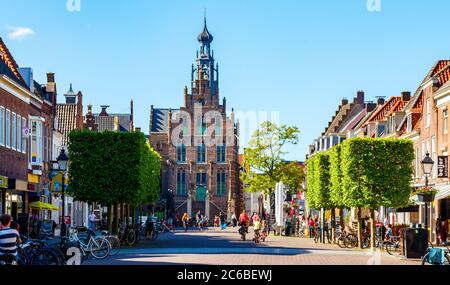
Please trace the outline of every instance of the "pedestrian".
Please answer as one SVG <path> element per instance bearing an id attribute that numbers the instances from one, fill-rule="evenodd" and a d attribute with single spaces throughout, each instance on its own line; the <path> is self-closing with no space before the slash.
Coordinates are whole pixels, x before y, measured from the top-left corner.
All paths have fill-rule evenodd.
<path id="1" fill-rule="evenodd" d="M 0 259 L 7 262 L 12 263 L 17 261 L 17 244 L 22 242 L 20 238 L 19 232 L 15 229 L 11 228 L 12 219 L 10 215 L 4 214 L 0 219 L 2 227 L 0 231 Z"/>
<path id="2" fill-rule="evenodd" d="M 186 211 L 183 215 L 182 220 L 183 226 L 186 233 L 188 229 L 189 217 Z"/>
<path id="3" fill-rule="evenodd" d="M 315 224 L 314 220 L 310 217 L 308 219 L 309 235 L 310 239 L 311 238 L 313 237 L 313 233 Z"/>
<path id="4" fill-rule="evenodd" d="M 219 219 L 219 216 L 215 215 L 214 222 L 214 227 L 217 227 L 218 229 L 220 221 Z"/>
<path id="5" fill-rule="evenodd" d="M 252 216 L 252 219 L 253 225 L 256 220 L 260 220 L 260 219 L 257 213 L 255 211 Z"/>
<path id="6" fill-rule="evenodd" d="M 94 231 L 95 230 L 95 226 L 96 216 L 94 212 L 91 212 L 90 216 L 89 214 L 89 229 Z"/>
<path id="7" fill-rule="evenodd" d="M 200 231 L 202 231 L 202 225 L 203 221 L 201 212 L 202 211 L 198 210 L 195 217 L 197 225 Z"/>
<path id="8" fill-rule="evenodd" d="M 445 219 L 444 224 L 443 222 L 442 233 L 442 238 L 444 243 L 448 242 L 447 241 L 449 229 L 449 224 L 448 226 L 449 219 Z"/>
<path id="9" fill-rule="evenodd" d="M 219 218 L 220 220 L 221 230 L 225 230 L 226 228 L 225 215 L 221 212 L 220 211 Z"/>
<path id="10" fill-rule="evenodd" d="M 237 225 L 237 219 L 235 213 L 233 213 L 232 218 L 233 227 L 236 227 Z"/>

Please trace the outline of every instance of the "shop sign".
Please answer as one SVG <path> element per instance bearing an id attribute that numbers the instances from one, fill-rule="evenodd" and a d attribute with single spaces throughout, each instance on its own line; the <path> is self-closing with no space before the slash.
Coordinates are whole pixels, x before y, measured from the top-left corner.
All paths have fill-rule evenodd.
<path id="1" fill-rule="evenodd" d="M 0 176 L 0 188 L 8 188 L 8 178 L 4 176 Z"/>
<path id="2" fill-rule="evenodd" d="M 28 182 L 31 183 L 37 183 L 35 184 L 39 183 L 39 176 L 32 174 L 29 173 L 28 176 Z"/>
<path id="3" fill-rule="evenodd" d="M 28 183 L 29 182 L 16 179 L 8 179 L 8 189 L 15 190 L 23 191 L 27 191 L 28 189 Z"/>
<path id="4" fill-rule="evenodd" d="M 448 156 L 438 156 L 437 168 L 438 174 L 438 178 L 448 178 Z"/>

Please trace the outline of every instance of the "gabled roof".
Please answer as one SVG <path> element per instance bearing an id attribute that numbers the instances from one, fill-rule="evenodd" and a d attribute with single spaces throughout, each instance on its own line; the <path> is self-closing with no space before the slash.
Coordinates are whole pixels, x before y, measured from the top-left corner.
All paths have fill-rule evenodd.
<path id="1" fill-rule="evenodd" d="M 168 109 L 170 108 L 164 109 L 158 108 L 154 108 L 152 113 L 151 116 L 151 132 L 156 132 L 154 133 L 161 132 L 167 132 L 168 130 L 168 116 L 170 110 L 174 116 L 178 111 L 179 113 L 179 109 Z"/>
<path id="2" fill-rule="evenodd" d="M 0 38 L 0 54 L 3 56 L 0 56 L 0 74 L 3 74 L 7 76 L 23 87 L 27 88 L 28 90 L 28 87 L 25 81 L 21 75 L 19 71 L 19 68 L 16 62 L 11 54 L 9 50 L 3 41 L 1 37 Z"/>
<path id="3" fill-rule="evenodd" d="M 77 122 L 78 121 L 77 117 L 83 114 L 78 114 L 78 106 L 75 104 L 57 104 L 57 112 L 58 130 L 63 136 L 63 145 L 66 146 L 68 145 L 68 137 L 69 133 L 73 130 L 78 129 Z"/>
<path id="4" fill-rule="evenodd" d="M 383 105 L 375 111 L 365 123 L 363 126 L 364 126 L 371 122 L 384 120 L 389 113 L 398 102 L 399 101 L 401 101 L 401 97 L 395 96 L 393 96 Z"/>

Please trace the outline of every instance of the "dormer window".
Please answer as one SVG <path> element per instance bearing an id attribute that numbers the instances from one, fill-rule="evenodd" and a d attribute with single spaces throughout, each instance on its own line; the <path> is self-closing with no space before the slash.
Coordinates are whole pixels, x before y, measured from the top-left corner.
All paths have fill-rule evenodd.
<path id="1" fill-rule="evenodd" d="M 407 117 L 407 131 L 408 133 L 412 132 L 412 114 L 409 114 Z"/>

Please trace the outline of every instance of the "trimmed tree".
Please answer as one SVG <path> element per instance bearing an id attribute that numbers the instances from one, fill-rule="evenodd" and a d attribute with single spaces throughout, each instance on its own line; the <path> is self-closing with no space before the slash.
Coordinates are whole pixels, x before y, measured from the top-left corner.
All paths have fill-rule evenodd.
<path id="1" fill-rule="evenodd" d="M 341 165 L 341 145 L 337 145 L 329 150 L 330 168 L 330 199 L 333 204 L 339 209 L 340 223 L 340 227 L 342 231 L 344 227 L 344 210 L 346 207 L 343 198 L 344 189 L 342 183 L 343 175 Z M 335 231 L 336 227 L 335 218 L 335 211 L 332 211 L 332 223 L 333 228 L 332 230 L 333 240 L 335 240 Z"/>
<path id="2" fill-rule="evenodd" d="M 117 222 L 117 204 L 125 203 L 134 206 L 144 203 L 149 203 L 157 199 L 159 188 L 159 156 L 147 143 L 145 137 L 142 133 L 94 132 L 84 130 L 70 132 L 69 156 L 70 160 L 69 176 L 71 183 L 69 193 L 75 200 L 91 203 L 98 203 L 108 208 L 108 229 L 112 230 L 112 208 L 114 205 L 115 218 Z"/>
<path id="3" fill-rule="evenodd" d="M 342 187 L 343 204 L 352 207 L 358 208 L 358 237 L 360 246 L 362 247 L 361 228 L 361 216 L 360 209 L 363 207 L 371 210 L 371 245 L 373 249 L 375 242 L 375 233 L 374 210 L 381 206 L 397 208 L 407 206 L 411 192 L 410 180 L 413 173 L 412 164 L 414 157 L 413 144 L 410 140 L 400 139 L 386 139 L 356 138 L 342 142 L 341 147 Z"/>

